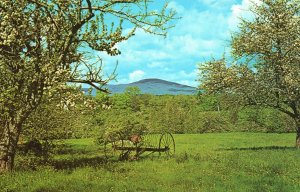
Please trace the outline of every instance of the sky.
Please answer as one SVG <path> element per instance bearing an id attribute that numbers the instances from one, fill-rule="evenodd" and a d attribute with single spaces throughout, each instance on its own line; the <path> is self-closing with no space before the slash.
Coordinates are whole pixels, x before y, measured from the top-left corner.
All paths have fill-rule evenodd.
<path id="1" fill-rule="evenodd" d="M 118 47 L 122 53 L 121 55 L 112 57 L 102 53 L 98 53 L 102 57 L 105 64 L 105 70 L 108 75 L 115 67 L 115 65 L 118 61 L 117 74 L 117 81 L 111 82 L 111 84 L 129 83 L 147 78 L 158 78 L 196 87 L 200 83 L 196 82 L 199 64 L 209 60 L 213 57 L 218 59 L 225 53 L 230 54 L 230 39 L 232 32 L 236 31 L 239 21 L 239 17 L 246 17 L 251 0 L 171 0 L 168 7 L 177 10 L 177 16 L 182 18 L 176 21 L 176 26 L 169 30 L 166 38 L 158 36 L 147 34 L 141 30 L 137 30 L 134 36 L 128 40 L 119 44 Z"/>

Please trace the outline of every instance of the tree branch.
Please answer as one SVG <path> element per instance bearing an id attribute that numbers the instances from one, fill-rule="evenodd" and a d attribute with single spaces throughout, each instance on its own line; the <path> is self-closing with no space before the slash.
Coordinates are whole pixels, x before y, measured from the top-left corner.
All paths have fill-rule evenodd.
<path id="1" fill-rule="evenodd" d="M 89 80 L 75 79 L 70 79 L 72 80 L 68 80 L 68 82 L 73 83 L 81 83 L 90 85 L 96 89 L 102 92 L 106 93 L 110 93 L 107 88 L 103 88 L 105 89 L 101 88 L 105 85 L 107 85 L 108 81 L 107 82 L 103 81 L 97 82 L 93 82 Z M 96 83 L 102 84 L 101 85 L 100 87 L 95 84 Z"/>

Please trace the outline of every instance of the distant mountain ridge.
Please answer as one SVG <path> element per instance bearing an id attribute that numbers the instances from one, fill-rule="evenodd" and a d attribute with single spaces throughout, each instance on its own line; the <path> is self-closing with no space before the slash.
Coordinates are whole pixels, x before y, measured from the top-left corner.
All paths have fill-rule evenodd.
<path id="1" fill-rule="evenodd" d="M 156 84 L 154 83 L 158 84 L 162 84 L 175 86 L 187 88 L 195 88 L 193 87 L 177 83 L 164 80 L 160 79 L 152 78 L 149 79 L 144 79 L 136 82 L 130 83 L 128 84 L 134 84 L 132 85 L 139 84 L 145 84 L 149 83 Z"/>
<path id="2" fill-rule="evenodd" d="M 112 94 L 125 92 L 124 91 L 125 89 L 130 86 L 138 86 L 143 94 L 164 95 L 168 94 L 169 95 L 178 95 L 182 94 L 185 95 L 189 95 L 196 94 L 197 91 L 195 87 L 190 86 L 177 83 L 164 80 L 155 78 L 152 78 L 148 79 L 144 79 L 134 82 L 126 84 L 107 85 L 107 87 Z M 92 95 L 96 95 L 96 91 L 94 90 L 93 89 L 92 94 Z M 87 89 L 84 89 L 85 92 L 87 92 Z"/>

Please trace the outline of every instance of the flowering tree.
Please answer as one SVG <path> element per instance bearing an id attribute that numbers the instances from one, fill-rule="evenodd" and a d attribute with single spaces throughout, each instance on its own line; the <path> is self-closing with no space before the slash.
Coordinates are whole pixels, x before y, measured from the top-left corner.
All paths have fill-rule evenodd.
<path id="1" fill-rule="evenodd" d="M 272 107 L 288 115 L 295 120 L 296 128 L 296 146 L 300 148 L 300 50 L 300 0 L 264 0 L 257 4 L 254 4 L 250 10 L 255 17 L 251 19 L 241 19 L 239 27 L 239 32 L 233 34 L 232 45 L 232 52 L 234 57 L 239 60 L 244 64 L 235 64 L 227 66 L 225 59 L 210 61 L 200 66 L 201 76 L 200 81 L 202 82 L 201 87 L 208 93 L 227 93 L 239 96 L 239 103 L 246 105 L 258 105 Z"/>
<path id="2" fill-rule="evenodd" d="M 103 92 L 108 92 L 102 87 L 114 77 L 104 78 L 101 65 L 93 59 L 93 63 L 89 62 L 87 50 L 103 51 L 113 56 L 121 53 L 116 46 L 119 42 L 124 41 L 133 36 L 136 29 L 140 28 L 146 32 L 161 35 L 166 35 L 166 30 L 171 27 L 170 21 L 174 18 L 175 13 L 164 5 L 160 11 L 147 9 L 152 1 L 147 0 L 23 0 L 1 0 L 0 5 L 0 172 L 13 169 L 14 158 L 18 139 L 24 122 L 40 103 L 42 99 L 49 98 L 64 91 L 68 82 L 88 84 Z M 68 104 L 74 95 L 70 94 L 70 96 L 63 98 Z M 132 30 L 125 34 L 123 29 L 124 25 Z"/>

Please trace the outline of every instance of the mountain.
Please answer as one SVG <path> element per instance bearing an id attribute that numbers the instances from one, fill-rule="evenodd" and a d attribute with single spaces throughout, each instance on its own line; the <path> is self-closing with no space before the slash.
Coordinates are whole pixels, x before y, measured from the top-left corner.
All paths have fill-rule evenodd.
<path id="1" fill-rule="evenodd" d="M 135 82 L 127 84 L 108 85 L 108 89 L 110 90 L 112 94 L 119 93 L 123 93 L 127 86 L 135 86 L 139 87 L 142 93 L 146 93 L 156 95 L 163 95 L 167 94 L 172 95 L 180 95 L 178 94 L 190 95 L 194 94 L 197 92 L 195 87 L 193 87 L 173 82 L 167 81 L 166 80 L 151 78 L 153 79 L 145 79 Z M 95 95 L 96 90 L 92 90 L 92 95 Z M 86 89 L 83 90 L 87 93 Z"/>

